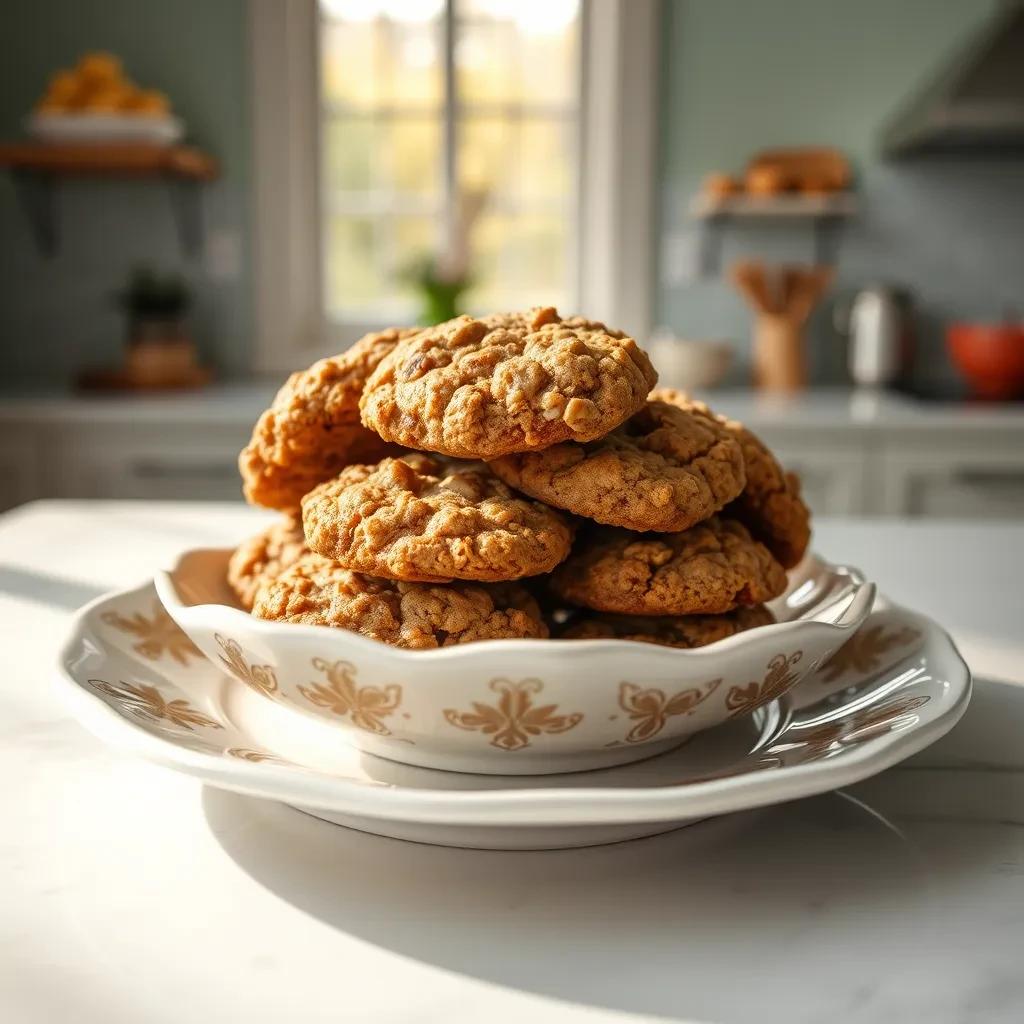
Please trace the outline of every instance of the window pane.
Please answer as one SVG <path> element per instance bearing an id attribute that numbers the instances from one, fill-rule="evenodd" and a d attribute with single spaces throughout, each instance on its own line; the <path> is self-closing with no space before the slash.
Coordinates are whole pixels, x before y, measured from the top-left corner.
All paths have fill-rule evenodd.
<path id="1" fill-rule="evenodd" d="M 324 98 L 345 108 L 366 111 L 388 105 L 440 108 L 443 92 L 440 52 L 442 36 L 442 0 L 321 0 L 321 51 Z"/>
<path id="2" fill-rule="evenodd" d="M 338 199 L 348 204 L 361 201 L 352 192 L 373 193 L 366 200 L 368 206 L 388 210 L 411 206 L 435 208 L 440 186 L 440 125 L 435 119 L 415 118 L 392 118 L 380 121 L 362 115 L 353 117 L 337 117 L 324 123 L 324 160 L 325 188 L 329 205 L 336 209 Z"/>
<path id="3" fill-rule="evenodd" d="M 362 117 L 337 119 L 325 123 L 323 135 L 324 172 L 329 191 L 345 190 L 365 191 L 370 189 L 375 179 L 374 157 L 375 147 L 375 126 L 371 120 Z"/>
<path id="4" fill-rule="evenodd" d="M 443 0 L 321 0 L 322 102 L 322 197 L 326 232 L 324 242 L 324 299 L 331 318 L 398 321 L 410 317 L 415 306 L 413 288 L 405 272 L 413 260 L 436 246 L 442 214 L 441 193 Z"/>
<path id="5" fill-rule="evenodd" d="M 473 310 L 486 311 L 521 308 L 539 304 L 563 305 L 571 291 L 566 250 L 567 236 L 565 219 L 556 214 L 509 214 L 490 212 L 481 217 L 474 239 L 476 282 L 467 297 Z"/>
<path id="6" fill-rule="evenodd" d="M 341 318 L 348 314 L 373 308 L 382 304 L 384 296 L 384 280 L 379 271 L 379 262 L 382 256 L 380 220 L 342 216 L 331 216 L 328 221 L 328 232 L 325 259 L 326 300 L 329 314 Z"/>
<path id="7" fill-rule="evenodd" d="M 516 144 L 514 125 L 507 118 L 467 115 L 459 123 L 457 157 L 460 183 L 464 188 L 483 189 L 491 196 L 507 193 L 515 182 L 513 149 Z"/>
<path id="8" fill-rule="evenodd" d="M 517 168 L 519 180 L 519 192 L 524 199 L 563 199 L 573 193 L 570 171 L 571 159 L 575 150 L 575 123 L 531 118 L 524 119 L 520 127 Z"/>
<path id="9" fill-rule="evenodd" d="M 500 100 L 551 107 L 573 107 L 577 98 L 578 25 L 579 0 L 458 0 L 459 37 L 456 55 L 460 99 L 467 103 Z"/>

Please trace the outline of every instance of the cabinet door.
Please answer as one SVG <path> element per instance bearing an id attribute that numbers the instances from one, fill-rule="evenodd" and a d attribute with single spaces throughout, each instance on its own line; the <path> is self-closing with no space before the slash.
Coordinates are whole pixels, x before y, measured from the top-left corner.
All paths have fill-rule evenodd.
<path id="1" fill-rule="evenodd" d="M 0 442 L 0 512 L 45 496 L 39 476 L 38 468 L 39 464 L 38 438 L 30 430 L 6 430 Z"/>
<path id="2" fill-rule="evenodd" d="M 931 444 L 927 450 L 919 446 L 890 448 L 882 456 L 885 511 L 889 514 L 928 517 L 1024 519 L 1024 446 L 1002 438 L 994 440 L 979 437 L 970 447 L 963 446 L 962 437 L 954 447 L 944 443 Z"/>
<path id="3" fill-rule="evenodd" d="M 810 444 L 789 434 L 777 434 L 764 430 L 760 435 L 786 469 L 797 473 L 801 479 L 803 496 L 813 513 L 820 515 L 848 515 L 867 514 L 875 511 L 871 504 L 871 491 L 867 484 L 869 470 L 867 445 L 856 438 L 837 437 L 822 444 Z"/>

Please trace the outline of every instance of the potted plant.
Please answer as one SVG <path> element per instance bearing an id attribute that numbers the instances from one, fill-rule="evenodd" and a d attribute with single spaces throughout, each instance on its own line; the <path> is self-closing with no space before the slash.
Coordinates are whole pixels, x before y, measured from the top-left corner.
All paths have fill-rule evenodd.
<path id="1" fill-rule="evenodd" d="M 193 375 L 196 365 L 196 348 L 188 332 L 186 318 L 192 299 L 188 284 L 180 274 L 170 273 L 162 274 L 149 267 L 141 266 L 133 270 L 125 288 L 117 294 L 117 301 L 127 318 L 127 372 L 130 379 L 141 386 L 174 386 Z"/>
<path id="2" fill-rule="evenodd" d="M 469 269 L 471 258 L 471 237 L 474 224 L 483 208 L 487 197 L 487 189 L 462 190 L 459 196 L 455 220 L 445 251 L 439 255 L 424 255 L 411 262 L 401 276 L 414 285 L 419 294 L 421 304 L 420 323 L 429 326 L 451 319 L 463 312 L 462 298 L 473 282 Z"/>

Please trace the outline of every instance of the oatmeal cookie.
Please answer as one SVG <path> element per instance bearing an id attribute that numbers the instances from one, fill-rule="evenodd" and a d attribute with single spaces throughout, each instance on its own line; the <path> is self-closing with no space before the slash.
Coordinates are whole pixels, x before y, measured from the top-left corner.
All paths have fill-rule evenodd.
<path id="1" fill-rule="evenodd" d="M 347 568 L 375 576 L 409 581 L 444 582 L 452 579 L 490 581 L 509 580 L 548 572 L 569 555 L 573 531 L 563 515 L 545 505 L 518 496 L 481 463 L 455 463 L 418 453 L 398 459 L 385 459 L 375 466 L 352 466 L 335 479 L 322 484 L 302 500 L 304 530 L 311 549 Z"/>
<path id="2" fill-rule="evenodd" d="M 785 568 L 791 568 L 800 562 L 807 549 L 811 534 L 809 509 L 801 498 L 799 478 L 795 474 L 786 472 L 759 438 L 740 423 L 721 417 L 716 418 L 733 434 L 742 449 L 747 483 L 741 495 L 722 514 L 740 519 L 755 537 L 765 544 Z M 682 406 L 698 406 L 682 392 L 671 389 L 657 389 L 650 397 Z"/>
<path id="3" fill-rule="evenodd" d="M 605 434 L 642 407 L 657 376 L 647 357 L 631 338 L 609 333 L 591 321 L 563 321 L 554 309 L 544 308 L 525 314 L 509 314 L 482 320 L 462 316 L 403 340 L 383 359 L 370 378 L 361 399 L 362 422 L 387 440 L 456 457 L 489 460 L 514 452 L 537 450 L 568 440 L 589 441 Z"/>
<path id="4" fill-rule="evenodd" d="M 543 638 L 549 634 L 536 603 L 524 588 L 517 584 L 423 584 L 377 579 L 344 569 L 331 561 L 315 555 L 305 557 L 258 591 L 252 614 L 263 619 L 344 628 L 395 646 L 413 649 L 445 647 L 474 641 L 501 638 Z"/>
<path id="5" fill-rule="evenodd" d="M 601 523 L 638 531 L 673 532 L 683 530 L 709 517 L 739 495 L 745 483 L 744 461 L 739 442 L 705 407 L 693 404 L 682 405 L 650 400 L 638 412 L 601 439 L 585 444 L 566 442 L 539 451 L 508 455 L 490 463 L 495 473 L 509 485 L 533 497 Z"/>
<path id="6" fill-rule="evenodd" d="M 303 533 L 301 521 L 297 517 L 287 516 L 240 544 L 228 561 L 227 580 L 245 610 L 251 610 L 258 588 L 273 579 L 309 552 Z"/>
<path id="7" fill-rule="evenodd" d="M 393 329 L 366 335 L 343 354 L 321 360 L 304 371 L 292 374 L 256 423 L 249 444 L 238 457 L 245 498 L 252 503 L 288 511 L 297 509 L 302 496 L 323 480 L 328 479 L 353 462 L 376 461 L 394 449 L 360 424 L 358 404 L 365 382 L 384 356 L 402 339 L 415 334 L 419 328 Z"/>
<path id="8" fill-rule="evenodd" d="M 785 571 L 763 545 L 753 539 L 742 524 L 734 520 L 713 517 L 683 532 L 664 534 L 638 534 L 615 528 L 602 527 L 592 531 L 579 548 L 552 576 L 552 587 L 564 600 L 600 611 L 640 615 L 719 614 L 741 606 L 763 603 L 781 594 L 786 584 Z"/>
<path id="9" fill-rule="evenodd" d="M 763 604 L 719 615 L 668 616 L 661 617 L 601 614 L 574 619 L 562 632 L 561 636 L 566 639 L 612 639 L 629 640 L 679 648 L 690 649 L 708 645 L 746 630 L 773 623 L 776 619 Z"/>

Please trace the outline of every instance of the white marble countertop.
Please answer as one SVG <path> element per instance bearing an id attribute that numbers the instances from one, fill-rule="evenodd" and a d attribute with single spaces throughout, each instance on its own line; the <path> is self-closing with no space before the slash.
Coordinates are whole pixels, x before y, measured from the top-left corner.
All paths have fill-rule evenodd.
<path id="1" fill-rule="evenodd" d="M 352 1024 L 499 1022 L 774 1021 L 982 1022 L 1024 1020 L 1024 666 L 1021 583 L 1024 573 L 1024 525 L 829 520 L 818 525 L 817 547 L 831 557 L 860 565 L 895 599 L 932 615 L 951 630 L 979 679 L 973 704 L 954 733 L 907 763 L 846 791 L 702 823 L 661 837 L 601 848 L 543 853 L 499 853 L 432 848 L 354 833 L 269 803 L 210 790 L 172 772 L 113 753 L 68 716 L 51 685 L 57 648 L 73 608 L 108 588 L 137 582 L 183 546 L 225 543 L 251 528 L 257 516 L 228 505 L 49 502 L 0 516 L 0 605 L 5 659 L 0 688 L 0 1020 L 19 1024 L 336 1021 Z"/>
<path id="2" fill-rule="evenodd" d="M 756 429 L 788 428 L 847 431 L 964 429 L 1011 430 L 1024 433 L 1024 403 L 925 402 L 895 392 L 836 389 L 814 389 L 795 395 L 764 394 L 746 389 L 714 391 L 701 395 L 717 410 L 732 415 Z M 217 385 L 201 391 L 140 396 L 126 395 L 83 395 L 66 392 L 28 391 L 22 394 L 0 393 L 0 421 L 25 424 L 170 423 L 252 424 L 271 399 L 277 387 L 271 381 Z"/>

